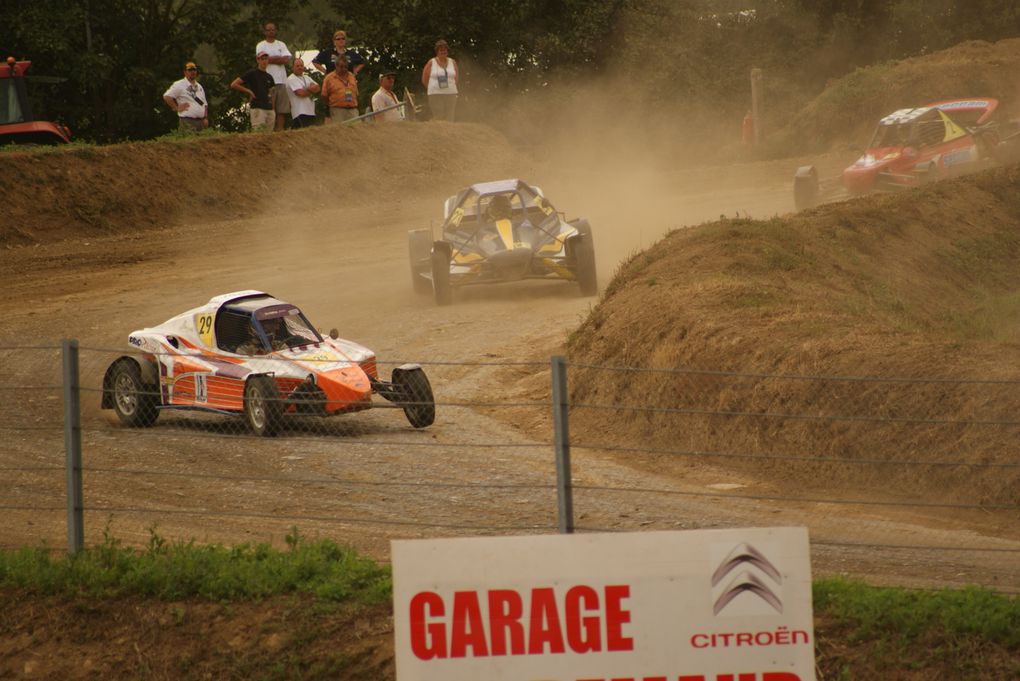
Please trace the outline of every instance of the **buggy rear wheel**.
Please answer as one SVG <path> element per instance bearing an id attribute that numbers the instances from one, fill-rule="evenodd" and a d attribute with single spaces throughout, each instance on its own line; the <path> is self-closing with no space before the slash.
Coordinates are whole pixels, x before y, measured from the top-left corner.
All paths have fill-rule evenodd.
<path id="1" fill-rule="evenodd" d="M 266 376 L 255 376 L 246 383 L 244 393 L 244 414 L 249 426 L 256 436 L 275 436 L 279 431 L 282 423 L 283 413 L 283 406 L 279 393 L 273 380 Z"/>
<path id="2" fill-rule="evenodd" d="M 400 388 L 403 396 L 399 403 L 402 408 L 409 423 L 415 428 L 421 428 L 431 425 L 435 419 L 435 406 L 433 393 L 426 375 L 420 367 L 409 369 L 394 368 L 392 375 L 392 383 Z"/>
<path id="3" fill-rule="evenodd" d="M 122 360 L 114 368 L 112 378 L 113 409 L 123 424 L 134 427 L 147 427 L 153 425 L 159 416 L 157 387 L 143 384 L 139 365 L 131 360 Z"/>

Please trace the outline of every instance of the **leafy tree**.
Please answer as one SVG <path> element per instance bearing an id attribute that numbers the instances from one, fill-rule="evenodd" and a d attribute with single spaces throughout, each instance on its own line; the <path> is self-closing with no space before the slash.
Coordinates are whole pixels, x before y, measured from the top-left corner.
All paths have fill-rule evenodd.
<path id="1" fill-rule="evenodd" d="M 260 35 L 258 17 L 286 13 L 303 0 L 256 0 L 243 6 L 229 0 L 103 0 L 14 0 L 5 4 L 3 21 L 8 44 L 2 47 L 17 57 L 32 59 L 34 73 L 67 77 L 57 89 L 35 88 L 36 108 L 45 115 L 65 120 L 79 137 L 101 141 L 154 137 L 176 125 L 162 104 L 161 96 L 170 83 L 182 76 L 183 64 L 193 58 L 200 44 L 213 44 L 227 66 L 239 65 L 244 48 L 251 52 Z M 206 78 L 203 82 L 210 97 L 226 90 L 224 83 Z"/>
<path id="2" fill-rule="evenodd" d="M 373 56 L 406 73 L 419 73 L 426 61 L 434 55 L 433 47 L 436 40 L 443 37 L 451 43 L 451 53 L 463 67 L 465 77 L 476 90 L 520 90 L 542 83 L 553 71 L 567 69 L 586 71 L 597 70 L 610 53 L 604 50 L 624 0 L 523 0 L 513 3 L 497 0 L 478 2 L 453 2 L 441 0 L 385 0 L 372 4 L 353 4 L 330 0 L 346 24 L 327 28 L 342 27 L 356 36 L 359 43 L 368 46 Z"/>
<path id="3" fill-rule="evenodd" d="M 705 105 L 724 116 L 744 114 L 749 69 L 759 67 L 766 71 L 770 98 L 790 108 L 828 80 L 873 63 L 935 51 L 965 40 L 995 40 L 1020 34 L 1020 5 L 1013 0 L 520 0 L 511 4 L 501 0 L 380 0 L 375 3 L 345 3 L 340 0 L 144 0 L 8 0 L 0 8 L 0 52 L 35 62 L 31 74 L 63 77 L 63 82 L 32 87 L 33 107 L 39 114 L 68 123 L 79 137 L 102 141 L 153 137 L 174 127 L 177 121 L 162 104 L 161 95 L 188 60 L 199 60 L 214 119 L 230 129 L 245 125 L 243 117 L 231 122 L 228 112 L 242 101 L 228 89 L 229 81 L 253 66 L 253 49 L 265 20 L 277 22 L 282 39 L 294 48 L 296 38 L 326 46 L 334 29 L 343 27 L 370 62 L 360 77 L 365 100 L 371 95 L 381 63 L 399 70 L 398 87 L 420 88 L 418 77 L 438 38 L 446 38 L 460 63 L 467 96 L 525 92 L 612 71 L 633 83 L 633 92 L 621 92 L 620 97 L 641 96 L 643 101 Z"/>

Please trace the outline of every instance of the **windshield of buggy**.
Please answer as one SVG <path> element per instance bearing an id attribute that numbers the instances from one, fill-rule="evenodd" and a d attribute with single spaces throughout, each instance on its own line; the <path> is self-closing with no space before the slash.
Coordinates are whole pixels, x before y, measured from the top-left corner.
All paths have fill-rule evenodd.
<path id="1" fill-rule="evenodd" d="M 322 338 L 297 307 L 268 297 L 259 297 L 239 300 L 223 306 L 217 314 L 215 322 L 216 345 L 221 349 L 230 352 L 240 352 L 244 348 L 243 354 L 264 353 L 274 349 L 273 344 L 294 347 L 320 342 Z M 269 306 L 263 301 L 274 301 Z"/>
<path id="2" fill-rule="evenodd" d="M 947 133 L 944 115 L 937 109 L 932 108 L 926 111 L 908 116 L 884 121 L 880 124 L 868 148 L 873 149 L 912 146 L 921 147 L 935 145 L 945 141 Z"/>
<path id="3" fill-rule="evenodd" d="M 555 214 L 555 209 L 550 202 L 529 186 L 519 182 L 515 187 L 491 193 L 480 194 L 473 189 L 467 190 L 460 198 L 447 219 L 444 229 L 453 230 L 470 231 L 481 224 L 490 224 L 495 221 L 494 212 L 490 208 L 506 199 L 510 205 L 510 215 L 506 216 L 516 222 L 528 219 L 533 225 L 539 225 Z"/>
<path id="4" fill-rule="evenodd" d="M 896 122 L 880 124 L 868 146 L 869 149 L 876 149 L 892 147 L 902 147 L 909 144 L 914 123 L 912 120 L 907 122 Z"/>
<path id="5" fill-rule="evenodd" d="M 253 315 L 268 337 L 284 341 L 291 347 L 321 342 L 322 338 L 297 307 L 292 305 L 275 305 L 257 310 Z"/>

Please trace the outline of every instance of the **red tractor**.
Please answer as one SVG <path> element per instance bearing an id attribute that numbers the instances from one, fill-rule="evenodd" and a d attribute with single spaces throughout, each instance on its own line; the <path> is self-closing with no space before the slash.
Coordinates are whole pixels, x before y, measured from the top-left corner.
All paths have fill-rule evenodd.
<path id="1" fill-rule="evenodd" d="M 0 144 L 14 143 L 19 144 L 61 144 L 70 142 L 71 132 L 67 127 L 51 122 L 34 120 L 25 87 L 25 74 L 31 63 L 30 61 L 18 61 L 10 56 L 5 64 L 0 65 Z"/>

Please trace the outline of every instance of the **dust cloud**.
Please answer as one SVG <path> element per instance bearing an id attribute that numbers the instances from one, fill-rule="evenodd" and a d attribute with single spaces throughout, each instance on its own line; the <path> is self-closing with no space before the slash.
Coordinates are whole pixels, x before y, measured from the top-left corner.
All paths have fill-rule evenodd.
<path id="1" fill-rule="evenodd" d="M 626 105 L 608 94 L 626 90 L 611 77 L 607 76 L 582 86 L 559 86 L 489 104 L 480 116 L 534 158 L 535 174 L 523 178 L 541 187 L 554 204 L 570 218 L 585 217 L 592 223 L 600 278 L 605 284 L 621 261 L 653 244 L 668 232 L 725 216 L 762 218 L 791 211 L 792 176 L 796 166 L 789 160 L 774 162 L 739 162 L 750 150 L 740 148 L 740 121 L 716 120 L 701 127 L 691 125 L 691 112 L 653 102 Z"/>

